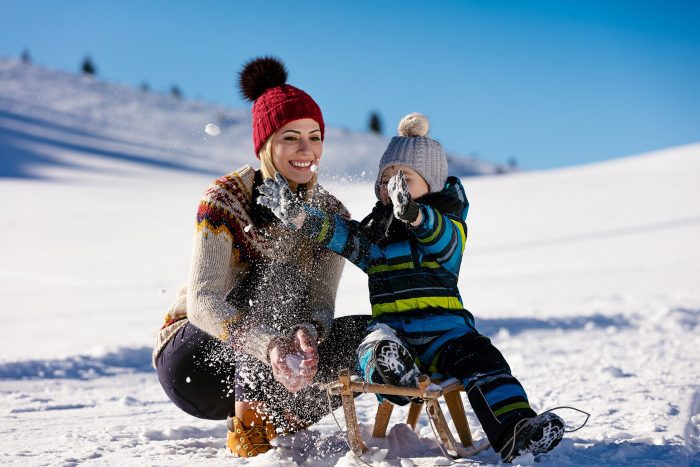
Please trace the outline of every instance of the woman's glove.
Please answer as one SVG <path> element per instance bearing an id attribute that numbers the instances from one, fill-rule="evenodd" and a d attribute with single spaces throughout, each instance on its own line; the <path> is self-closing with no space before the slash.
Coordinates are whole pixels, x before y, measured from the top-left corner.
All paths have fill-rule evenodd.
<path id="1" fill-rule="evenodd" d="M 387 187 L 388 194 L 392 202 L 394 215 L 396 218 L 410 224 L 415 222 L 419 214 L 419 206 L 411 198 L 403 171 L 399 170 L 395 175 L 390 178 Z"/>
<path id="2" fill-rule="evenodd" d="M 286 225 L 290 227 L 299 227 L 303 222 L 295 222 L 303 211 L 302 204 L 291 190 L 287 181 L 280 173 L 276 173 L 274 179 L 270 178 L 264 180 L 262 185 L 258 189 L 261 195 L 257 199 L 257 203 L 270 209 L 276 217 Z"/>
<path id="3" fill-rule="evenodd" d="M 290 392 L 295 393 L 312 383 L 317 372 L 319 359 L 317 347 L 317 341 L 306 328 L 298 328 L 291 337 L 290 341 L 277 340 L 270 347 L 269 356 L 274 378 Z"/>

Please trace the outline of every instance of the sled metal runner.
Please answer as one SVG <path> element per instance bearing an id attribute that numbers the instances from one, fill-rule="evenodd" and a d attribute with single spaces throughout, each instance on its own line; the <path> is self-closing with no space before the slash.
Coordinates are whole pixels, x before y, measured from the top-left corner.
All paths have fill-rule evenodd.
<path id="1" fill-rule="evenodd" d="M 460 394 L 465 388 L 455 377 L 438 383 L 433 381 L 426 375 L 419 376 L 417 387 L 404 387 L 382 384 L 376 384 L 351 380 L 350 371 L 346 369 L 340 372 L 338 381 L 327 386 L 329 394 L 341 396 L 346 421 L 348 442 L 354 453 L 359 456 L 366 452 L 367 448 L 363 440 L 357 419 L 354 398 L 354 393 L 369 393 L 413 397 L 423 399 L 423 403 L 411 403 L 406 423 L 415 430 L 420 413 L 424 405 L 437 434 L 438 440 L 445 454 L 454 459 L 472 456 L 490 447 L 488 442 L 480 443 L 475 447 Z M 384 437 L 394 405 L 385 399 L 378 407 L 372 437 Z M 449 427 L 438 400 L 443 397 L 449 410 L 458 433 L 459 441 L 456 440 Z"/>

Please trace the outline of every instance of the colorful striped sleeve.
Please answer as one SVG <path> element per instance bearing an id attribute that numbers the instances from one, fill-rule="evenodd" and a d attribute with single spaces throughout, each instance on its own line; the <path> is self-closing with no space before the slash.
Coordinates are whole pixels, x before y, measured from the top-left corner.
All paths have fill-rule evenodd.
<path id="1" fill-rule="evenodd" d="M 346 258 L 366 273 L 374 259 L 380 256 L 381 252 L 377 245 L 371 243 L 363 233 L 357 221 L 347 220 L 336 214 L 330 214 L 314 207 L 305 206 L 306 218 L 301 228 L 302 233 L 324 247 Z"/>
<path id="2" fill-rule="evenodd" d="M 419 204 L 423 218 L 422 223 L 411 229 L 418 240 L 419 245 L 431 258 L 453 274 L 458 275 L 462 257 L 466 244 L 466 235 L 467 231 L 465 222 L 457 217 L 446 215 L 429 206 Z"/>

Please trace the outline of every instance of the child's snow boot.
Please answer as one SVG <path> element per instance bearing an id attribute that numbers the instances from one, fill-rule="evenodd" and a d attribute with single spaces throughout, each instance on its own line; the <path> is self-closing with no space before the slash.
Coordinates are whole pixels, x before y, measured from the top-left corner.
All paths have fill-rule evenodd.
<path id="1" fill-rule="evenodd" d="M 228 432 L 227 437 L 227 447 L 236 457 L 253 457 L 266 452 L 272 448 L 270 441 L 277 436 L 274 425 L 270 422 L 264 419 L 263 415 L 252 409 L 245 410 L 240 418 L 230 415 L 227 419 Z"/>
<path id="2" fill-rule="evenodd" d="M 372 383 L 402 386 L 417 386 L 417 380 L 420 373 L 412 355 L 404 345 L 394 340 L 380 340 L 359 351 L 359 362 L 365 380 Z M 378 397 L 382 399 L 386 399 L 398 405 L 405 405 L 410 401 L 409 397 L 384 395 Z"/>
<path id="3" fill-rule="evenodd" d="M 564 434 L 564 421 L 558 416 L 551 412 L 545 412 L 533 418 L 521 420 L 514 426 L 513 430 L 509 430 L 503 435 L 507 440 L 501 449 L 500 453 L 504 462 L 510 462 L 516 457 L 525 454 L 530 453 L 536 456 L 550 451 L 559 444 Z"/>
<path id="4" fill-rule="evenodd" d="M 398 342 L 388 340 L 384 340 L 377 343 L 374 348 L 374 357 L 376 362 L 377 370 L 386 384 L 401 386 L 416 386 L 418 377 L 420 373 L 411 354 L 408 349 Z"/>

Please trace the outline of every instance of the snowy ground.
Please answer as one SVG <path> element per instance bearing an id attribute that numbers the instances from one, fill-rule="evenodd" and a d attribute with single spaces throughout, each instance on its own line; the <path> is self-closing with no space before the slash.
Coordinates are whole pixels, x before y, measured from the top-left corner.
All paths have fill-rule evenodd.
<path id="1" fill-rule="evenodd" d="M 150 366 L 151 345 L 166 308 L 187 273 L 194 215 L 198 198 L 212 177 L 205 160 L 199 175 L 188 174 L 170 166 L 122 158 L 91 156 L 91 147 L 114 152 L 127 150 L 95 129 L 78 136 L 76 122 L 48 129 L 36 121 L 15 117 L 27 99 L 9 104 L 3 93 L 0 97 L 0 157 L 18 162 L 17 147 L 64 163 L 43 165 L 32 177 L 0 179 L 3 227 L 0 233 L 0 314 L 4 329 L 0 343 L 0 463 L 4 465 L 233 465 L 365 465 L 349 451 L 333 417 L 327 417 L 309 431 L 282 441 L 278 449 L 248 461 L 232 459 L 225 447 L 226 423 L 189 418 L 166 399 Z M 588 426 L 567 436 L 555 451 L 537 460 L 543 465 L 700 465 L 700 244 L 700 144 L 610 162 L 562 170 L 463 179 L 470 199 L 469 238 L 460 281 L 464 302 L 477 318 L 477 325 L 494 340 L 529 393 L 532 405 L 539 411 L 567 404 L 592 413 Z M 363 462 L 382 466 L 451 464 L 440 453 L 425 416 L 414 434 L 401 423 L 393 424 L 385 441 L 368 437 L 376 404 L 370 396 L 358 399 L 358 412 L 371 450 Z M 337 299 L 338 314 L 368 313 L 365 278 L 348 264 Z M 357 218 L 364 215 L 373 203 L 371 184 L 334 180 L 326 185 L 346 203 Z M 477 465 L 499 463 L 490 449 L 465 463 Z M 153 147 L 154 157 L 167 161 L 169 146 Z M 559 412 L 573 426 L 583 420 L 576 412 Z M 469 418 L 477 438 L 483 435 L 476 420 Z M 345 135 L 345 145 L 365 140 Z M 402 421 L 404 410 L 397 409 L 392 421 Z M 529 466 L 535 459 L 524 457 L 517 462 Z M 339 424 L 344 427 L 342 411 L 335 411 Z M 193 121 L 201 131 L 208 120 Z"/>

